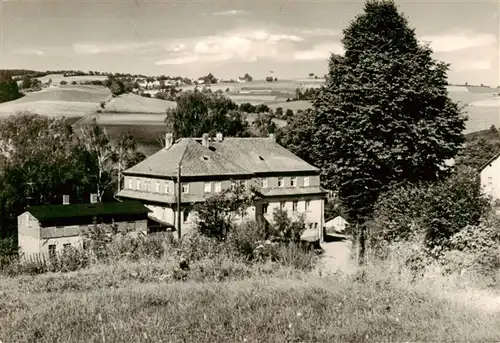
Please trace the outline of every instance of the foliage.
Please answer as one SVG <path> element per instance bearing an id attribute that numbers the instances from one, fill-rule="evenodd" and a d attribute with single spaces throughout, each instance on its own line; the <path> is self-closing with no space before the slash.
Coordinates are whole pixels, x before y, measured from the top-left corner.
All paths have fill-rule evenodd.
<path id="1" fill-rule="evenodd" d="M 298 145 L 299 150 L 314 165 L 321 169 L 322 184 L 328 189 L 337 191 L 354 225 L 358 226 L 363 234 L 368 219 L 372 216 L 374 206 L 380 194 L 396 183 L 438 180 L 448 173 L 443 162 L 455 156 L 464 140 L 463 132 L 466 119 L 458 105 L 449 99 L 446 88 L 448 65 L 434 59 L 430 47 L 419 43 L 414 32 L 393 1 L 369 1 L 365 4 L 364 12 L 356 17 L 344 31 L 343 41 L 345 56 L 331 55 L 326 86 L 322 88 L 313 103 L 313 117 L 308 128 L 303 128 L 295 134 L 290 128 L 292 138 L 286 139 Z M 364 243 L 360 242 L 360 256 L 362 261 Z M 309 138 L 303 134 L 307 131 L 312 132 Z M 302 142 L 297 136 L 306 138 Z"/>
<path id="2" fill-rule="evenodd" d="M 19 91 L 18 85 L 16 81 L 15 81 L 9 76 L 3 73 L 0 73 L 0 103 L 1 103 L 18 99 L 18 98 L 22 97 L 22 95 Z"/>
<path id="3" fill-rule="evenodd" d="M 92 185 L 95 185 L 98 201 L 102 201 L 105 192 L 110 191 L 111 185 L 116 185 L 117 190 L 121 189 L 122 176 L 121 172 L 142 161 L 146 156 L 137 150 L 137 145 L 135 140 L 130 134 L 122 133 L 116 141 L 111 141 L 106 131 L 97 122 L 94 117 L 91 123 L 81 127 L 80 134 L 81 137 L 80 142 L 83 148 L 83 155 L 87 163 L 86 173 Z"/>
<path id="4" fill-rule="evenodd" d="M 249 75 L 251 74 L 245 73 L 244 77 L 243 77 L 245 81 L 250 82 L 252 82 L 253 79 L 252 76 Z"/>
<path id="5" fill-rule="evenodd" d="M 62 194 L 67 194 L 76 201 L 87 188 L 87 182 L 85 176 L 86 161 L 80 158 L 79 142 L 70 124 L 63 118 L 54 118 L 27 113 L 22 113 L 9 117 L 1 123 L 0 128 L 0 156 L 2 163 L 2 172 L 0 176 L 3 186 L 0 192 L 0 210 L 2 219 L 13 219 L 23 211 L 27 203 L 27 198 L 31 197 L 31 204 L 50 204 L 56 202 L 60 203 Z"/>
<path id="6" fill-rule="evenodd" d="M 467 166 L 478 169 L 491 159 L 493 157 L 500 152 L 500 132 L 494 125 L 488 130 L 477 132 L 467 135 L 464 147 L 460 152 L 456 159 L 456 164 Z"/>
<path id="7" fill-rule="evenodd" d="M 205 84 L 215 84 L 217 83 L 217 79 L 215 77 L 212 73 L 209 73 L 209 74 L 203 77 L 199 78 L 199 79 L 204 81 Z"/>
<path id="8" fill-rule="evenodd" d="M 177 99 L 177 107 L 172 109 L 167 109 L 167 117 L 165 121 L 170 132 L 173 132 L 175 138 L 188 137 L 201 137 L 205 132 L 213 136 L 218 132 L 222 133 L 225 136 L 248 136 L 248 125 L 243 114 L 238 109 L 237 105 L 228 98 L 217 93 L 207 93 L 196 91 L 188 91 L 182 93 Z"/>
<path id="9" fill-rule="evenodd" d="M 69 84 L 68 83 L 68 82 L 64 80 L 60 81 L 60 84 L 61 86 Z"/>
<path id="10" fill-rule="evenodd" d="M 269 82 L 273 82 L 274 80 L 275 79 L 271 76 L 267 76 L 265 79 L 265 81 Z"/>
<path id="11" fill-rule="evenodd" d="M 276 207 L 273 212 L 273 224 L 271 225 L 271 229 L 270 236 L 279 241 L 286 244 L 292 243 L 296 243 L 300 242 L 301 235 L 306 229 L 305 217 L 302 213 L 297 219 L 294 220 L 288 216 L 288 212 L 286 210 L 282 210 Z"/>
<path id="12" fill-rule="evenodd" d="M 242 184 L 235 184 L 233 187 L 225 189 L 220 193 L 210 197 L 204 202 L 194 206 L 194 211 L 197 215 L 197 228 L 202 234 L 222 240 L 226 239 L 233 226 L 234 222 L 237 217 L 244 217 L 247 208 L 255 202 L 257 197 L 252 190 L 247 190 Z"/>
<path id="13" fill-rule="evenodd" d="M 275 123 L 273 120 L 274 116 L 268 113 L 259 113 L 256 117 L 252 124 L 252 125 L 255 130 L 257 136 L 262 137 L 266 137 L 270 134 L 268 133 L 273 133 L 275 132 L 277 128 Z"/>
<path id="14" fill-rule="evenodd" d="M 422 240 L 423 244 L 431 249 L 442 249 L 450 246 L 451 237 L 466 227 L 478 225 L 480 220 L 490 209 L 488 199 L 481 195 L 477 185 L 476 171 L 469 169 L 461 169 L 444 180 L 436 183 L 425 183 L 417 186 L 413 185 L 404 185 L 395 188 L 384 194 L 377 203 L 375 207 L 374 218 L 371 227 L 372 232 L 371 236 L 373 247 L 380 247 L 391 242 L 400 241 Z"/>
<path id="15" fill-rule="evenodd" d="M 314 165 L 316 165 L 312 149 L 311 140 L 318 129 L 313 125 L 315 119 L 310 110 L 298 112 L 292 117 L 287 118 L 287 125 L 278 129 L 276 138 L 279 144 L 285 147 L 304 160 Z"/>

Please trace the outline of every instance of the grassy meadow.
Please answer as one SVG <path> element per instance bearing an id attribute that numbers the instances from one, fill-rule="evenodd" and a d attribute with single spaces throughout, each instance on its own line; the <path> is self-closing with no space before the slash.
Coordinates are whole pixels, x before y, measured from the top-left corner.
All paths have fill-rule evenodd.
<path id="1" fill-rule="evenodd" d="M 68 85 L 66 86 L 58 86 L 51 88 L 47 88 L 37 92 L 32 92 L 28 93 L 23 97 L 14 101 L 2 103 L 0 105 L 0 118 L 8 116 L 17 112 L 28 111 L 42 115 L 53 116 L 64 116 L 70 118 L 81 117 L 93 114 L 98 110 L 100 102 L 107 100 L 112 96 L 108 89 L 99 86 L 75 85 Z"/>
<path id="2" fill-rule="evenodd" d="M 231 271 L 236 277 L 216 282 L 213 278 L 177 281 L 164 274 L 165 263 L 140 262 L 134 263 L 100 265 L 85 270 L 63 274 L 51 273 L 35 276 L 0 279 L 0 339 L 4 342 L 102 342 L 106 343 L 141 342 L 368 342 L 393 341 L 397 342 L 496 341 L 500 340 L 500 303 L 492 303 L 493 295 L 484 296 L 484 302 L 477 301 L 478 292 L 460 292 L 433 285 L 425 280 L 412 284 L 383 270 L 369 267 L 362 278 L 359 274 L 351 276 L 340 274 L 321 277 L 313 273 L 297 272 L 274 266 L 255 268 L 246 276 Z M 208 264 L 205 268 L 207 274 L 214 265 Z M 226 261 L 227 266 L 236 267 L 234 262 Z"/>

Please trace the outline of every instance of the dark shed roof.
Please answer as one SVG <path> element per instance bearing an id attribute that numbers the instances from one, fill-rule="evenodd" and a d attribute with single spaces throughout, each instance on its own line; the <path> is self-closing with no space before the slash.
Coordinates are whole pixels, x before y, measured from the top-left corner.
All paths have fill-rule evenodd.
<path id="1" fill-rule="evenodd" d="M 63 205 L 53 205 L 31 206 L 26 210 L 40 221 L 77 217 L 94 217 L 118 215 L 135 215 L 146 214 L 151 211 L 138 201 L 125 201 L 123 202 L 116 202 L 75 204 Z"/>

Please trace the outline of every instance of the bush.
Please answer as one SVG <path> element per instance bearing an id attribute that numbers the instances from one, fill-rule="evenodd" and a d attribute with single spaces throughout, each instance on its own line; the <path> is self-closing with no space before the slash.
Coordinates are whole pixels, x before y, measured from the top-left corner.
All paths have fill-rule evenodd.
<path id="1" fill-rule="evenodd" d="M 424 244 L 430 248 L 439 247 L 447 247 L 452 236 L 468 225 L 478 225 L 480 219 L 490 208 L 489 200 L 481 194 L 477 185 L 477 175 L 475 171 L 470 169 L 461 169 L 443 181 L 432 184 L 407 185 L 393 189 L 381 196 L 375 207 L 374 219 L 370 224 L 370 242 L 373 249 L 383 251 L 383 246 L 396 241 L 411 241 L 424 236 Z"/>
<path id="2" fill-rule="evenodd" d="M 260 241 L 267 239 L 267 231 L 265 226 L 255 221 L 247 221 L 242 224 L 234 226 L 229 235 L 227 242 L 232 245 L 237 252 L 246 258 L 250 260 L 255 257 L 254 251 Z"/>

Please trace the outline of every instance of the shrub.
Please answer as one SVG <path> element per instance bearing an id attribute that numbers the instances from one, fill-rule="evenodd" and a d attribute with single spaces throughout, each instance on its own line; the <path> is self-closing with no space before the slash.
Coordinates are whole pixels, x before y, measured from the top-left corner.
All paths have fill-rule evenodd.
<path id="1" fill-rule="evenodd" d="M 395 241 L 411 241 L 423 235 L 425 245 L 432 249 L 436 247 L 447 247 L 452 236 L 468 225 L 477 225 L 480 219 L 490 208 L 489 201 L 481 194 L 477 185 L 477 173 L 470 169 L 461 169 L 443 181 L 432 184 L 406 185 L 391 190 L 380 197 L 375 209 L 374 218 L 370 225 L 370 240 L 372 247 L 377 251 L 383 251 L 383 247 Z"/>
<path id="2" fill-rule="evenodd" d="M 265 226 L 255 221 L 246 221 L 239 225 L 235 225 L 232 229 L 229 235 L 227 242 L 235 248 L 233 249 L 246 258 L 252 260 L 255 256 L 254 252 L 259 242 L 265 240 L 267 237 L 267 231 Z"/>
<path id="3" fill-rule="evenodd" d="M 273 212 L 273 223 L 271 226 L 271 230 L 270 235 L 272 238 L 280 240 L 282 242 L 287 244 L 291 242 L 295 243 L 299 242 L 302 234 L 306 229 L 305 218 L 303 214 L 300 215 L 297 220 L 293 220 L 288 216 L 288 212 L 285 210 L 280 210 L 279 208 L 275 208 Z"/>

